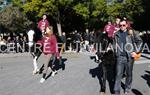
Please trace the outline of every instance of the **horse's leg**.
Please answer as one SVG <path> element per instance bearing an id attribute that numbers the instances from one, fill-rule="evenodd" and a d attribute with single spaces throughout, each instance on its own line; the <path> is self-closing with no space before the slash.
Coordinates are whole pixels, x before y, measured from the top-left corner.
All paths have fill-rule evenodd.
<path id="1" fill-rule="evenodd" d="M 56 55 L 53 54 L 51 58 L 53 58 L 50 60 L 52 60 L 49 66 L 49 70 L 51 67 L 52 73 L 51 75 L 53 76 L 57 73 L 55 61 L 56 61 Z"/>
<path id="2" fill-rule="evenodd" d="M 33 59 L 33 67 L 34 65 L 33 75 L 37 74 L 39 71 L 37 63 L 38 58 L 39 58 L 42 53 L 42 52 L 39 51 L 35 53 Z"/>
<path id="3" fill-rule="evenodd" d="M 99 55 L 95 54 L 95 61 L 98 62 L 99 60 L 98 56 Z"/>
<path id="4" fill-rule="evenodd" d="M 37 64 L 36 59 L 37 61 L 36 53 L 34 51 L 34 47 L 29 46 L 29 51 L 33 58 L 33 72 L 32 73 L 33 75 L 36 74 L 37 70 L 38 66 L 37 68 Z"/>
<path id="5" fill-rule="evenodd" d="M 34 67 L 33 71 L 33 75 L 35 75 L 38 71 L 37 60 L 37 56 L 34 56 L 33 61 L 33 67 Z"/>
<path id="6" fill-rule="evenodd" d="M 107 71 L 106 68 L 105 63 L 102 63 L 103 74 L 102 81 L 101 92 L 104 92 L 105 94 L 106 86 L 107 75 Z"/>

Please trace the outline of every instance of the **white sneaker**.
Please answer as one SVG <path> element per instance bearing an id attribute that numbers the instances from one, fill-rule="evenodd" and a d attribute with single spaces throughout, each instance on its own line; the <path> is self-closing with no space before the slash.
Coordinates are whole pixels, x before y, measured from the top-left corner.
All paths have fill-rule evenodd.
<path id="1" fill-rule="evenodd" d="M 41 78 L 40 83 L 44 83 L 45 79 L 43 78 Z"/>
<path id="2" fill-rule="evenodd" d="M 100 95 L 105 95 L 105 93 L 104 92 L 100 92 Z"/>
<path id="3" fill-rule="evenodd" d="M 39 69 L 35 69 L 34 71 L 33 69 L 32 75 L 34 75 L 38 73 L 39 71 Z"/>
<path id="4" fill-rule="evenodd" d="M 56 76 L 55 75 L 57 72 L 58 71 L 53 71 L 52 74 L 52 76 Z"/>
<path id="5" fill-rule="evenodd" d="M 51 67 L 48 67 L 49 72 L 51 69 Z"/>

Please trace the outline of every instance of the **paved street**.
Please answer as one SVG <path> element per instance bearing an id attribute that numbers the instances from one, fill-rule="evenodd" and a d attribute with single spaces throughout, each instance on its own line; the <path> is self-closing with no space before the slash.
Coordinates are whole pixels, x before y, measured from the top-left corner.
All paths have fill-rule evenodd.
<path id="1" fill-rule="evenodd" d="M 32 76 L 32 59 L 30 54 L 24 53 L 22 54 L 3 54 L 5 55 L 0 54 L 0 95 L 99 95 L 100 87 L 99 81 L 96 74 L 94 75 L 91 74 L 90 71 L 98 70 L 98 64 L 94 62 L 94 61 L 90 59 L 90 54 L 82 53 L 77 54 L 75 53 L 67 53 L 63 55 L 63 59 L 68 59 L 63 63 L 65 64 L 65 68 L 64 70 L 60 69 L 58 72 L 58 74 L 53 77 L 50 77 L 42 84 L 39 82 L 42 75 L 38 75 Z M 134 67 L 134 73 L 133 75 L 134 77 L 132 89 L 130 94 L 133 95 L 150 95 L 150 67 L 148 67 L 150 64 L 150 56 L 146 55 L 139 60 L 141 61 L 137 61 Z M 45 59 L 43 55 L 39 58 L 38 64 L 40 68 Z M 107 95 L 111 95 L 109 89 L 108 82 L 107 85 Z"/>

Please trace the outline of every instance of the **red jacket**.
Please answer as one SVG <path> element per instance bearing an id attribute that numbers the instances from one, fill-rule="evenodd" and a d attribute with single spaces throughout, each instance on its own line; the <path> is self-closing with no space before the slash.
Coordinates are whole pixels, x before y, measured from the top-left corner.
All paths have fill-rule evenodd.
<path id="1" fill-rule="evenodd" d="M 57 40 L 55 35 L 51 35 L 50 37 L 46 36 L 40 41 L 37 42 L 43 45 L 43 53 L 46 54 L 57 54 L 57 58 L 58 56 L 58 47 Z"/>
<path id="2" fill-rule="evenodd" d="M 44 28 L 45 30 L 47 26 L 48 28 L 49 24 L 48 20 L 40 20 L 38 23 L 38 28 L 42 31 Z"/>

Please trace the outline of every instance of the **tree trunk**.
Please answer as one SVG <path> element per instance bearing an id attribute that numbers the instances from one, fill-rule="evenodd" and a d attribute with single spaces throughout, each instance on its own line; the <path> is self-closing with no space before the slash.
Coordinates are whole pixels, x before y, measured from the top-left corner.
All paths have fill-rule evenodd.
<path id="1" fill-rule="evenodd" d="M 63 35 L 62 34 L 61 23 L 57 22 L 57 28 L 59 36 Z"/>
<path id="2" fill-rule="evenodd" d="M 59 36 L 63 35 L 62 34 L 62 31 L 60 18 L 60 13 L 58 9 L 57 23 L 57 28 Z"/>

